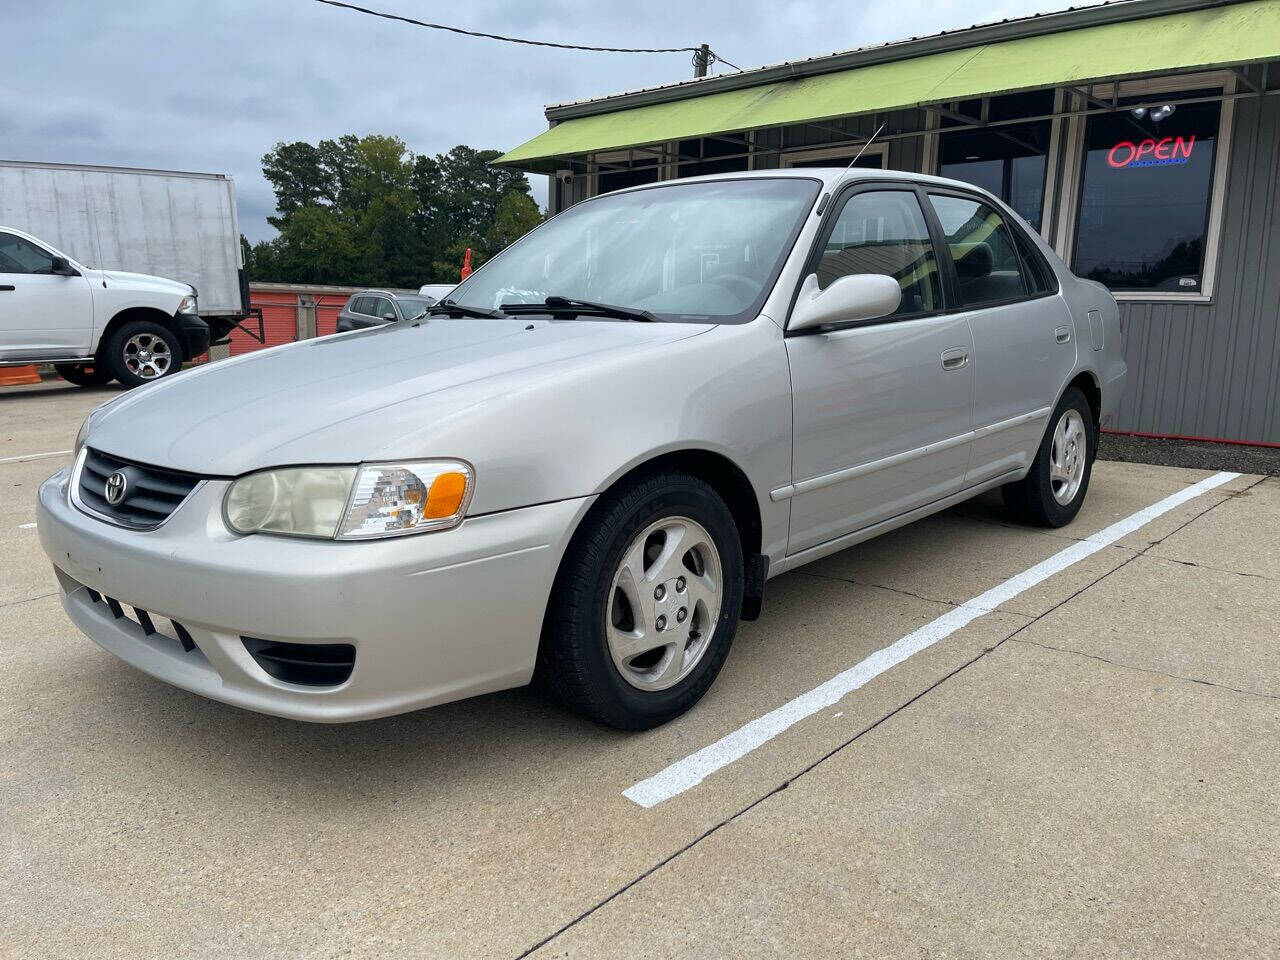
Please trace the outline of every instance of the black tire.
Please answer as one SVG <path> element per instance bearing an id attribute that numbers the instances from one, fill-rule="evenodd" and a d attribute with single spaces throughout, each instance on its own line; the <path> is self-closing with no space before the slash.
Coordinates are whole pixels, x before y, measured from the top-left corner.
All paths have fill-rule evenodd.
<path id="1" fill-rule="evenodd" d="M 107 342 L 104 352 L 104 365 L 121 384 L 130 388 L 153 382 L 178 372 L 182 367 L 183 351 L 176 336 L 169 330 L 157 323 L 146 321 L 133 321 L 123 325 L 113 332 Z M 133 337 L 155 337 L 167 346 L 170 360 L 163 374 L 152 377 L 140 376 L 129 369 L 126 351 Z"/>
<path id="2" fill-rule="evenodd" d="M 1055 528 L 1064 526 L 1073 520 L 1079 511 L 1088 491 L 1092 468 L 1097 451 L 1097 430 L 1090 407 L 1083 393 L 1077 387 L 1069 387 L 1054 410 L 1030 471 L 1024 479 L 1001 487 L 1005 504 L 1015 519 L 1025 524 Z M 1082 418 L 1085 449 L 1082 479 L 1073 497 L 1066 504 L 1060 503 L 1054 494 L 1050 473 L 1054 433 L 1060 421 L 1072 409 Z"/>
<path id="3" fill-rule="evenodd" d="M 113 375 L 109 369 L 102 365 L 98 365 L 91 362 L 74 364 L 55 364 L 55 369 L 61 378 L 74 385 L 86 387 L 101 386 L 113 380 Z"/>
<path id="4" fill-rule="evenodd" d="M 675 471 L 645 475 L 603 496 L 580 525 L 567 550 L 553 586 L 545 619 L 535 680 L 573 710 L 595 721 L 625 730 L 642 730 L 661 725 L 686 712 L 700 699 L 717 676 L 730 650 L 741 610 L 743 590 L 743 554 L 736 524 L 726 504 L 712 488 L 696 478 Z M 703 653 L 687 676 L 666 690 L 640 690 L 622 676 L 609 651 L 604 624 L 611 611 L 613 579 L 625 552 L 648 526 L 666 517 L 685 517 L 702 526 L 718 552 L 723 581 L 718 618 Z"/>

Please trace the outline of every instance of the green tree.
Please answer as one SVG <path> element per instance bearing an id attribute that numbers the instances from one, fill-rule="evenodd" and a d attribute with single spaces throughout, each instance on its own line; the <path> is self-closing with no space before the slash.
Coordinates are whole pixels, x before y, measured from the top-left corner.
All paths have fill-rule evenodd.
<path id="1" fill-rule="evenodd" d="M 524 175 L 491 166 L 499 152 L 460 145 L 439 156 L 413 155 L 399 138 L 384 135 L 346 136 L 312 143 L 279 143 L 263 157 L 263 172 L 275 191 L 278 212 L 270 219 L 280 236 L 248 248 L 245 260 L 251 279 L 342 284 L 414 287 L 424 282 L 456 281 L 465 249 L 472 248 L 475 266 L 541 220 Z"/>
<path id="2" fill-rule="evenodd" d="M 513 190 L 507 193 L 499 203 L 495 216 L 486 237 L 486 256 L 491 257 L 541 223 L 544 217 L 533 200 L 528 194 Z"/>

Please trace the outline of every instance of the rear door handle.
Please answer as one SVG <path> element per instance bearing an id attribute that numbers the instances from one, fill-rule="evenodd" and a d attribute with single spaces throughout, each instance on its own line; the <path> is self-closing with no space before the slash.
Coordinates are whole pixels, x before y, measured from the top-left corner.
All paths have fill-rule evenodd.
<path id="1" fill-rule="evenodd" d="M 1060 326 L 1055 329 L 1055 339 L 1058 344 L 1067 344 L 1071 339 L 1071 329 L 1067 326 Z"/>
<path id="2" fill-rule="evenodd" d="M 10 284 L 4 284 L 0 286 L 0 291 L 6 292 L 15 290 L 15 286 Z"/>
<path id="3" fill-rule="evenodd" d="M 962 368 L 967 364 L 969 357 L 968 351 L 961 347 L 957 347 L 948 349 L 941 354 L 941 365 L 944 370 L 957 370 Z"/>

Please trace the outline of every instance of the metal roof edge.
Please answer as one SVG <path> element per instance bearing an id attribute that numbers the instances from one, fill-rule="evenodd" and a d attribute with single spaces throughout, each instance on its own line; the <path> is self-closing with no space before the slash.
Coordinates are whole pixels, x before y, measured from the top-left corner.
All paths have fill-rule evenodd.
<path id="1" fill-rule="evenodd" d="M 732 74 L 724 74 L 581 101 L 546 106 L 545 117 L 552 123 L 655 104 L 689 99 L 791 79 L 824 74 L 1017 39 L 1243 3 L 1251 0 L 1115 0 L 1095 5 L 1045 13 L 953 30 L 924 37 L 890 42 L 804 60 L 761 67 Z"/>

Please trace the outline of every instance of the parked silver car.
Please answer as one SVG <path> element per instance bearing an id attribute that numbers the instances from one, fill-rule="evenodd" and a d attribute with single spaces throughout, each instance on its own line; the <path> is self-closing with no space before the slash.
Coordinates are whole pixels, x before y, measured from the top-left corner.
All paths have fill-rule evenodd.
<path id="1" fill-rule="evenodd" d="M 378 290 L 364 290 L 352 295 L 339 313 L 336 325 L 337 332 L 346 332 L 356 329 L 366 328 L 418 317 L 436 302 L 436 298 Z"/>
<path id="2" fill-rule="evenodd" d="M 39 490 L 39 531 L 72 621 L 102 646 L 158 678 L 228 703 L 293 718 L 335 722 L 387 715 L 541 679 L 575 710 L 619 728 L 647 728 L 675 717 L 699 700 L 726 660 L 738 621 L 758 616 L 767 579 L 998 486 L 1018 519 L 1056 527 L 1071 521 L 1086 495 L 1099 427 L 1113 415 L 1124 376 L 1116 302 L 1102 286 L 1075 278 L 1029 228 L 990 194 L 951 181 L 890 172 L 803 169 L 687 179 L 609 194 L 570 207 L 487 263 L 423 318 L 231 358 L 113 400 L 89 416 L 76 443 L 76 461 Z"/>

